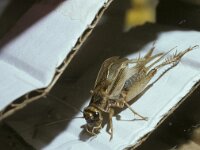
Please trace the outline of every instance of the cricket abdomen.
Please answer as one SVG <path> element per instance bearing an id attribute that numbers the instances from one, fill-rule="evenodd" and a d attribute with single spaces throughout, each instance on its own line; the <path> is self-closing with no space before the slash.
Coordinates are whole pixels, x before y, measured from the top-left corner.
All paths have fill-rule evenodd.
<path id="1" fill-rule="evenodd" d="M 139 73 L 135 74 L 129 79 L 126 82 L 124 86 L 124 90 L 125 90 L 127 94 L 126 97 L 126 101 L 129 101 L 133 99 L 134 98 L 143 91 L 148 83 L 151 79 L 151 77 L 150 79 L 147 73 L 146 75 L 146 72 L 141 73 L 140 71 Z"/>

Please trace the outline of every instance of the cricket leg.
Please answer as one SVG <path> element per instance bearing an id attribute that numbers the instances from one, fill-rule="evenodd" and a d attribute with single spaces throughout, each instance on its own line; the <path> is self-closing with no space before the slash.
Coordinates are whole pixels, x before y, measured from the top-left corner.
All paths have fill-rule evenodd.
<path id="1" fill-rule="evenodd" d="M 163 53 L 159 53 L 155 55 L 152 56 L 153 51 L 155 50 L 155 46 L 153 46 L 146 54 L 144 57 L 148 62 L 158 57 L 163 55 Z"/>
<path id="2" fill-rule="evenodd" d="M 155 43 L 154 43 L 152 48 L 145 54 L 145 56 L 140 58 L 140 54 L 139 53 L 139 58 L 129 60 L 128 64 L 129 62 L 130 64 L 133 63 L 138 63 L 139 61 L 143 61 L 144 65 L 145 64 L 158 57 L 164 54 L 162 53 L 157 54 L 153 56 L 152 55 L 152 54 L 155 49 Z"/>
<path id="3" fill-rule="evenodd" d="M 155 49 L 155 45 L 153 43 L 153 47 L 148 51 L 144 57 L 145 59 L 146 57 L 146 59 L 151 57 L 153 52 Z"/>
<path id="4" fill-rule="evenodd" d="M 180 61 L 183 56 L 188 52 L 192 50 L 198 46 L 195 46 L 191 47 L 181 52 L 177 53 L 177 50 L 173 56 L 167 57 L 167 59 L 165 59 L 165 61 L 160 64 L 156 66 L 152 69 L 151 68 L 156 64 L 161 61 L 164 57 L 165 56 L 174 49 L 175 48 L 173 48 L 166 53 L 164 54 L 157 60 L 148 66 L 147 65 L 147 70 L 150 70 L 147 75 L 147 80 L 150 80 L 155 74 L 159 69 L 167 65 L 172 64 L 172 66 L 164 72 L 161 76 L 163 76 L 163 74 L 164 74 L 169 70 L 176 66 Z"/>
<path id="5" fill-rule="evenodd" d="M 159 65 L 156 66 L 155 69 L 158 69 L 170 64 L 174 64 L 172 65 L 175 66 L 179 63 L 181 59 L 187 52 L 191 51 L 197 47 L 199 46 L 197 45 L 195 45 L 195 46 L 187 48 L 187 49 L 181 52 L 177 53 L 177 50 L 173 56 L 167 58 L 164 62 Z M 174 49 L 174 48 L 172 49 L 159 58 L 159 59 L 147 67 L 149 69 L 154 65 L 157 63 L 172 50 Z"/>
<path id="6" fill-rule="evenodd" d="M 127 97 L 126 99 L 127 95 L 127 91 L 123 91 L 122 94 L 123 99 L 120 100 L 123 102 L 123 106 L 125 104 L 133 114 L 139 116 L 142 120 L 146 120 L 147 122 L 147 117 L 144 117 L 132 109 L 131 107 L 127 102 Z"/>
<path id="7" fill-rule="evenodd" d="M 145 117 L 141 115 L 132 109 L 130 105 L 124 100 L 119 100 L 119 101 L 115 103 L 116 104 L 111 106 L 114 107 L 123 108 L 125 104 L 129 109 L 130 111 L 131 109 L 131 112 L 135 115 L 139 116 L 142 120 L 147 120 L 147 117 Z"/>
<path id="8" fill-rule="evenodd" d="M 138 116 L 143 120 L 146 120 L 147 122 L 148 118 L 141 115 L 132 109 L 130 105 L 125 101 L 124 100 L 124 104 L 128 107 L 131 112 Z"/>
<path id="9" fill-rule="evenodd" d="M 155 75 L 158 70 L 159 69 L 167 65 L 172 64 L 172 67 L 171 65 L 170 69 L 176 66 L 180 61 L 180 60 L 185 53 L 191 50 L 190 48 L 188 49 L 187 49 L 184 51 L 177 54 L 176 52 L 172 57 L 167 58 L 165 61 L 160 64 L 156 66 L 147 73 L 147 78 L 146 76 L 147 80 L 151 81 L 149 80 Z M 154 65 L 160 61 L 164 55 L 166 55 L 165 53 L 162 57 L 147 67 L 148 70 Z"/>
<path id="10" fill-rule="evenodd" d="M 171 57 L 167 59 L 162 63 L 156 66 L 152 69 L 149 71 L 148 72 L 146 78 L 147 81 L 150 81 L 159 69 L 167 65 L 171 64 L 173 65 L 168 68 L 161 74 L 159 76 L 154 82 L 149 85 L 148 85 L 147 89 L 148 88 L 153 85 L 166 73 L 177 65 L 180 61 L 184 54 L 190 51 L 196 47 L 196 46 L 193 47 L 189 48 L 184 51 L 177 54 L 176 52 L 172 57 Z M 147 67 L 149 69 L 154 65 L 149 65 L 151 66 Z"/>
<path id="11" fill-rule="evenodd" d="M 150 62 L 157 58 L 159 58 L 160 59 L 163 55 L 163 53 L 159 53 L 152 56 L 149 54 L 149 56 L 147 55 L 148 53 L 143 57 L 145 58 L 141 57 L 141 59 L 139 55 L 139 58 L 135 59 L 132 59 L 128 61 L 129 64 L 134 63 L 139 63 L 139 62 L 143 64 L 144 65 L 145 65 Z"/>
<path id="12" fill-rule="evenodd" d="M 126 93 L 124 90 L 122 93 L 122 98 L 121 99 L 117 101 L 115 100 L 110 103 L 111 108 L 112 107 L 123 108 L 125 104 L 129 109 L 130 109 L 133 114 L 138 116 L 143 120 L 147 120 L 147 117 L 144 117 L 132 109 L 130 105 L 127 103 L 126 98 Z"/>
<path id="13" fill-rule="evenodd" d="M 110 141 L 113 137 L 113 127 L 112 118 L 114 114 L 114 110 L 111 108 L 109 112 L 109 128 L 108 132 L 110 135 Z"/>

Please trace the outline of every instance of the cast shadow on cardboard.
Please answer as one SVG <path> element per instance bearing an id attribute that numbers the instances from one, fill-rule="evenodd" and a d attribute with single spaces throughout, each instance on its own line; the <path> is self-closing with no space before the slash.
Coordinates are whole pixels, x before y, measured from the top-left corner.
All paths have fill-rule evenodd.
<path id="1" fill-rule="evenodd" d="M 0 34 L 0 39 L 10 30 L 21 16 L 31 7 L 36 0 L 28 0 L 30 1 L 24 0 L 8 0 L 6 4 L 6 5 L 3 3 L 1 7 L 3 7 L 2 13 L 0 15 L 0 29 L 1 27 Z"/>
<path id="2" fill-rule="evenodd" d="M 0 16 L 0 42 L 0 52 L 2 47 L 10 42 L 16 38 L 34 24 L 36 23 L 57 8 L 63 1 L 64 0 L 59 0 L 53 1 L 49 0 L 41 2 L 43 0 L 10 0 L 9 4 L 8 5 Z M 25 18 L 27 19 L 23 21 L 23 25 L 20 21 L 20 18 L 25 14 L 26 16 L 28 12 L 28 17 Z M 12 29 L 13 25 L 15 28 L 14 32 Z M 9 32 L 9 34 L 5 33 Z"/>

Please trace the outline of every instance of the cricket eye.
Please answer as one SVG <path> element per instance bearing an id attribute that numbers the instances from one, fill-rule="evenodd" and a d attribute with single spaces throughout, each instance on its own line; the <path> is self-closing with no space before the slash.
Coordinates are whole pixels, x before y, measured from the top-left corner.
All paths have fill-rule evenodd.
<path id="1" fill-rule="evenodd" d="M 99 112 L 95 112 L 93 115 L 93 116 L 95 120 L 99 118 Z"/>

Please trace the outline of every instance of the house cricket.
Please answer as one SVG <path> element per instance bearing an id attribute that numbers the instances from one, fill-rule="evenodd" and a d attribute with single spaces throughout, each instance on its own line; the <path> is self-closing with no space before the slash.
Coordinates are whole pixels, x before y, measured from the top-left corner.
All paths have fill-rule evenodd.
<path id="1" fill-rule="evenodd" d="M 94 89 L 90 91 L 92 96 L 89 105 L 82 111 L 66 103 L 61 99 L 50 94 L 47 95 L 53 98 L 67 106 L 77 111 L 83 112 L 83 117 L 74 117 L 77 118 L 85 118 L 86 122 L 85 129 L 89 134 L 93 136 L 98 134 L 102 127 L 103 120 L 105 121 L 103 114 L 108 114 L 108 132 L 110 135 L 110 141 L 113 137 L 113 127 L 112 118 L 114 115 L 115 109 L 118 108 L 122 109 L 126 107 L 135 115 L 139 116 L 143 120 L 147 120 L 147 118 L 134 111 L 128 103 L 142 93 L 148 88 L 149 84 L 148 84 L 155 75 L 159 69 L 163 68 L 164 66 L 171 65 L 171 66 L 155 79 L 154 83 L 158 81 L 165 73 L 177 65 L 185 54 L 197 47 L 197 46 L 190 47 L 185 50 L 178 53 L 177 54 L 177 50 L 173 55 L 166 57 L 174 48 L 170 50 L 166 53 L 160 53 L 153 55 L 155 47 L 151 48 L 144 56 L 135 59 L 121 58 L 117 56 L 112 57 L 105 60 L 101 66 L 95 82 Z M 57 121 L 45 124 L 46 126 L 55 124 L 70 119 L 63 119 Z M 37 128 L 44 125 L 37 125 Z"/>
<path id="2" fill-rule="evenodd" d="M 132 109 L 128 103 L 138 95 L 146 88 L 148 84 L 157 72 L 160 69 L 167 65 L 172 65 L 172 68 L 178 64 L 183 56 L 188 52 L 194 49 L 197 45 L 178 53 L 177 50 L 172 56 L 166 57 L 171 50 L 166 53 L 159 53 L 153 55 L 154 47 L 147 52 L 144 56 L 134 59 L 121 58 L 116 56 L 106 59 L 103 63 L 98 74 L 97 78 L 95 82 L 94 88 L 91 92 L 92 97 L 90 102 L 88 106 L 83 110 L 83 115 L 87 123 L 85 126 L 86 131 L 91 135 L 95 135 L 99 133 L 102 127 L 102 123 L 104 119 L 103 113 L 108 114 L 109 119 L 108 122 L 108 128 L 109 128 L 108 132 L 111 140 L 113 136 L 113 129 L 112 116 L 113 118 L 115 108 L 121 108 L 128 107 L 133 114 L 139 116 L 142 120 L 147 120 L 147 119 Z M 134 66 L 129 67 L 131 63 Z"/>

